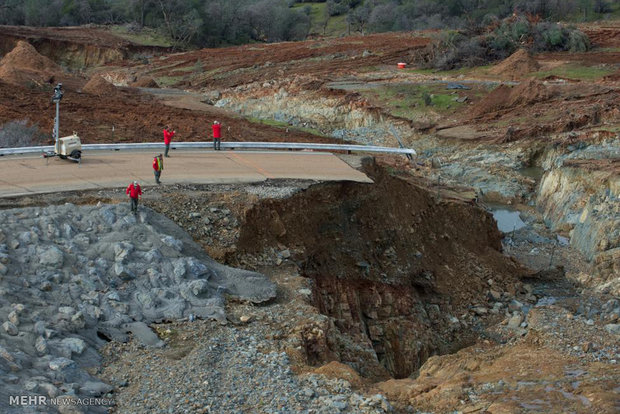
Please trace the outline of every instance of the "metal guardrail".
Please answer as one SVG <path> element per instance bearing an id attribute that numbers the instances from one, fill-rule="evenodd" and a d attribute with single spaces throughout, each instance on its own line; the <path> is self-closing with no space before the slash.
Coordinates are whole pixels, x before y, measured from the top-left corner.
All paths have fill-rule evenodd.
<path id="1" fill-rule="evenodd" d="M 337 144 L 299 143 L 264 142 L 221 142 L 221 148 L 236 149 L 275 149 L 298 150 L 312 150 L 335 151 L 402 154 L 411 156 L 416 155 L 415 150 L 406 148 L 399 148 L 375 146 Z M 82 145 L 82 151 L 92 151 L 140 149 L 147 149 L 164 150 L 164 143 L 126 143 L 124 144 L 86 144 Z M 0 155 L 32 154 L 39 153 L 50 152 L 54 150 L 54 146 L 39 146 L 34 147 L 4 148 L 0 150 Z M 209 142 L 180 142 L 171 144 L 171 148 L 176 149 L 186 149 L 209 148 L 213 148 L 213 144 L 210 140 Z"/>

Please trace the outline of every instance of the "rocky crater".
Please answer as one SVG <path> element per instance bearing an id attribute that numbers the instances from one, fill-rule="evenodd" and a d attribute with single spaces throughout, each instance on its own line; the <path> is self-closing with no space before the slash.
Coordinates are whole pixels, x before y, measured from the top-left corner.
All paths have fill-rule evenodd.
<path id="1" fill-rule="evenodd" d="M 467 345 L 473 336 L 473 328 L 468 322 L 469 313 L 475 307 L 480 314 L 491 314 L 490 306 L 497 315 L 504 305 L 500 302 L 504 292 L 515 291 L 519 276 L 527 272 L 501 253 L 501 236 L 491 215 L 482 209 L 457 201 L 440 201 L 430 192 L 406 177 L 391 176 L 387 171 L 370 163 L 365 169 L 375 182 L 371 185 L 351 183 L 319 184 L 299 192 L 287 199 L 262 201 L 248 211 L 239 236 L 237 255 L 258 254 L 270 248 L 286 247 L 285 255 L 298 264 L 302 275 L 312 280 L 313 302 L 321 312 L 333 318 L 335 326 L 348 339 L 325 338 L 329 353 L 324 349 L 315 356 L 318 362 L 336 356 L 368 377 L 380 377 L 383 369 L 398 378 L 410 376 L 432 355 L 450 352 Z M 354 342 L 366 350 L 356 352 L 338 342 Z"/>

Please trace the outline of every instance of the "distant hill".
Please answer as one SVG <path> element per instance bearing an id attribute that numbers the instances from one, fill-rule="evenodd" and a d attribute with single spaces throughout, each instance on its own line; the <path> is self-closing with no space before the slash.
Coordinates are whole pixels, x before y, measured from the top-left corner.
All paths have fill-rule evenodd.
<path id="1" fill-rule="evenodd" d="M 305 39 L 309 37 L 324 36 L 336 37 L 344 34 L 455 28 L 488 23 L 505 18 L 515 13 L 552 21 L 562 20 L 583 21 L 606 18 L 620 18 L 620 0 L 564 0 L 560 1 L 520 0 L 338 0 L 315 1 L 295 0 L 221 0 L 113 1 L 67 0 L 52 2 L 44 0 L 4 0 L 0 6 L 0 24 L 8 25 L 47 26 L 78 26 L 88 24 L 125 25 L 128 33 L 136 38 L 145 27 L 159 31 L 157 45 L 173 44 L 179 47 L 211 47 L 258 42 L 273 42 Z"/>

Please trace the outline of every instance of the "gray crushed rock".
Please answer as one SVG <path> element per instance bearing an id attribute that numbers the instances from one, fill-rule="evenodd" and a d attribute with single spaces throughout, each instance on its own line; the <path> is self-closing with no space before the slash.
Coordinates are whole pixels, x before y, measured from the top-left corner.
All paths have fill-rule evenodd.
<path id="1" fill-rule="evenodd" d="M 212 260 L 191 239 L 186 233 L 167 218 L 142 206 L 137 216 L 132 215 L 126 203 L 119 205 L 77 206 L 68 203 L 60 206 L 38 207 L 0 211 L 0 261 L 4 270 L 0 276 L 0 321 L 3 327 L 0 331 L 0 413 L 17 409 L 8 405 L 10 395 L 45 395 L 51 397 L 65 395 L 69 398 L 99 396 L 107 394 L 113 388 L 90 374 L 100 363 L 99 349 L 110 339 L 125 341 L 131 333 L 143 346 L 160 346 L 161 342 L 148 326 L 151 322 L 197 317 L 225 321 L 225 296 L 258 303 L 270 300 L 276 296 L 276 286 L 261 274 L 227 267 Z M 56 412 L 52 407 L 36 407 L 37 412 Z M 17 412 L 27 412 L 20 407 Z"/>
<path id="2" fill-rule="evenodd" d="M 245 413 L 249 412 L 274 413 L 381 413 L 392 412 L 392 407 L 381 394 L 365 396 L 353 390 L 349 382 L 342 379 L 333 379 L 312 373 L 297 375 L 291 371 L 291 362 L 285 352 L 274 351 L 274 342 L 265 338 L 260 324 L 252 324 L 246 328 L 219 326 L 205 322 L 195 322 L 194 324 L 174 327 L 189 336 L 182 344 L 194 344 L 186 356 L 180 348 L 181 360 L 173 353 L 175 349 L 142 350 L 133 343 L 122 345 L 122 349 L 113 348 L 110 352 L 113 356 L 123 353 L 134 362 L 134 369 L 127 370 L 123 363 L 112 363 L 106 370 L 106 377 L 111 383 L 128 388 L 117 396 L 117 412 L 137 414 L 156 413 Z M 197 336 L 190 339 L 188 332 L 194 332 Z"/>

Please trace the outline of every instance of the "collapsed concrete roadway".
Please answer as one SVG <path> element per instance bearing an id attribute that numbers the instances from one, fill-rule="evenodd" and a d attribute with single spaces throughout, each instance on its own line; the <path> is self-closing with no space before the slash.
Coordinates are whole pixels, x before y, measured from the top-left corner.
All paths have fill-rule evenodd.
<path id="1" fill-rule="evenodd" d="M 163 184 L 249 183 L 281 178 L 300 179 L 311 179 L 325 181 L 341 181 L 372 182 L 365 174 L 353 168 L 333 154 L 314 152 L 220 151 L 191 151 L 175 151 L 170 158 L 166 158 L 162 178 Z M 151 162 L 155 152 L 151 151 L 103 152 L 105 151 L 87 153 L 80 164 L 60 159 L 46 160 L 38 156 L 7 156 L 0 160 L 0 197 L 4 197 L 72 190 L 82 190 L 125 186 L 133 180 L 137 180 L 143 185 L 154 184 Z"/>

